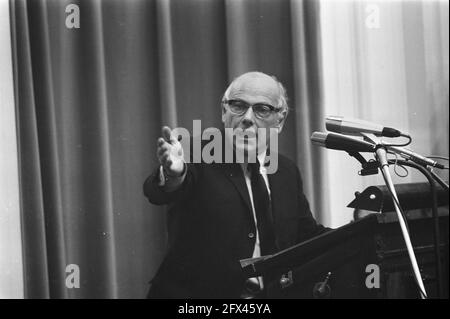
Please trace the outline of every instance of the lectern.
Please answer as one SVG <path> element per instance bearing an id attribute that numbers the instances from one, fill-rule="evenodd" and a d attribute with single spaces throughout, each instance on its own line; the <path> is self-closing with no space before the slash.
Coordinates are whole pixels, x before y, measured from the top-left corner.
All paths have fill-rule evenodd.
<path id="1" fill-rule="evenodd" d="M 247 277 L 264 275 L 268 298 L 375 298 L 377 281 L 378 280 L 376 248 L 373 240 L 378 222 L 376 215 L 370 215 L 360 220 L 351 223 L 279 252 L 275 254 L 255 259 L 249 259 L 241 260 L 242 270 Z"/>
<path id="2" fill-rule="evenodd" d="M 417 286 L 414 279 L 405 246 L 395 214 L 391 212 L 394 206 L 384 186 L 372 186 L 357 195 L 349 206 L 357 209 L 355 216 L 356 221 L 284 250 L 276 254 L 255 259 L 240 260 L 245 275 L 249 277 L 264 275 L 268 298 L 419 298 Z M 436 251 L 433 234 L 433 219 L 430 212 L 426 208 L 430 206 L 427 184 L 406 184 L 397 186 L 399 199 L 407 217 L 413 246 L 417 256 L 420 269 L 429 298 L 449 298 L 449 230 L 448 193 L 442 189 L 438 191 L 439 220 L 440 236 L 439 242 L 440 258 L 435 257 Z M 437 275 L 437 261 L 443 270 L 441 281 Z M 368 211 L 377 212 L 360 219 Z"/>

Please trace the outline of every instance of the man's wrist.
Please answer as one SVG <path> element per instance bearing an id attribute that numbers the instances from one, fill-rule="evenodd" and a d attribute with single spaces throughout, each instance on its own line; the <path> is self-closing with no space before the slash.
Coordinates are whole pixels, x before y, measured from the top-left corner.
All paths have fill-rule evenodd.
<path id="1" fill-rule="evenodd" d="M 176 176 L 178 175 L 171 175 L 167 173 L 167 172 L 161 164 L 160 168 L 159 181 L 159 186 L 171 189 L 175 187 L 175 188 L 181 185 L 184 180 L 187 170 L 187 166 L 186 162 L 183 162 L 183 170 L 181 174 L 182 175 Z"/>
<path id="2" fill-rule="evenodd" d="M 185 174 L 186 170 L 186 166 L 187 166 L 185 162 L 183 160 L 183 168 L 182 172 L 178 175 L 176 174 L 172 174 L 168 173 L 166 169 L 163 166 L 163 172 L 166 178 L 171 179 L 179 178 L 183 176 Z"/>

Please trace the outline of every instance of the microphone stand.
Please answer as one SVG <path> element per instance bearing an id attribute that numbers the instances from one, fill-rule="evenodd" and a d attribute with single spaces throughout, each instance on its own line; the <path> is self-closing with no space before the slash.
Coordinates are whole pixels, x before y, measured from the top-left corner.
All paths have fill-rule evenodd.
<path id="1" fill-rule="evenodd" d="M 439 217 L 438 213 L 437 204 L 437 200 L 436 185 L 431 171 L 428 170 L 423 166 L 410 161 L 402 160 L 397 160 L 398 164 L 411 167 L 416 169 L 420 171 L 427 179 L 430 185 L 430 189 L 432 200 L 432 207 L 433 227 L 434 231 L 433 235 L 434 243 L 435 260 L 436 266 L 436 275 L 437 281 L 436 288 L 437 286 L 438 297 L 441 298 L 444 294 L 442 283 L 443 283 L 443 276 L 441 260 L 440 237 Z M 391 160 L 390 163 L 395 163 L 395 160 Z"/>
<path id="2" fill-rule="evenodd" d="M 448 191 L 449 191 L 449 185 L 444 182 L 437 174 L 433 172 L 432 168 L 428 168 L 428 171 L 434 179 L 436 181 L 442 186 L 442 188 Z"/>
<path id="3" fill-rule="evenodd" d="M 426 291 L 423 282 L 411 241 L 407 228 L 405 221 L 402 215 L 401 210 L 398 204 L 399 203 L 395 188 L 390 175 L 389 166 L 386 149 L 382 147 L 381 141 L 373 134 L 362 133 L 363 136 L 370 140 L 377 145 L 376 156 L 380 165 L 380 168 L 384 174 L 385 178 L 385 182 L 387 187 L 390 191 L 401 229 L 403 237 L 404 238 L 408 253 L 412 266 L 415 279 L 420 289 L 420 295 L 422 299 L 426 299 L 427 297 Z"/>

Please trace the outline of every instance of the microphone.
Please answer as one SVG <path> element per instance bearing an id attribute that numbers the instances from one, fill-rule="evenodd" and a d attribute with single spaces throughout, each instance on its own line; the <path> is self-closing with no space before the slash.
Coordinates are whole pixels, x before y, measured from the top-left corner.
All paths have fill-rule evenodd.
<path id="1" fill-rule="evenodd" d="M 340 150 L 351 152 L 375 152 L 376 148 L 374 144 L 355 138 L 336 133 L 332 133 L 314 132 L 311 137 L 312 143 L 319 146 L 325 147 L 329 149 Z"/>
<path id="2" fill-rule="evenodd" d="M 392 152 L 394 152 L 398 154 L 408 160 L 410 160 L 422 165 L 426 165 L 442 169 L 446 168 L 441 164 L 433 160 L 416 153 L 412 151 L 402 147 L 392 146 L 387 146 L 387 149 Z"/>
<path id="3" fill-rule="evenodd" d="M 327 130 L 343 134 L 356 135 L 362 132 L 371 133 L 378 136 L 393 137 L 398 137 L 402 135 L 401 132 L 393 128 L 387 127 L 367 121 L 339 116 L 327 116 L 326 119 L 326 126 Z"/>
<path id="4" fill-rule="evenodd" d="M 348 152 L 376 152 L 376 145 L 369 142 L 352 137 L 332 132 L 327 133 L 319 132 L 314 132 L 311 137 L 312 144 L 330 149 L 347 151 Z M 426 165 L 442 169 L 446 168 L 443 165 L 433 160 L 402 147 L 392 146 L 386 145 L 387 150 L 398 154 L 404 158 L 415 162 L 422 165 Z"/>

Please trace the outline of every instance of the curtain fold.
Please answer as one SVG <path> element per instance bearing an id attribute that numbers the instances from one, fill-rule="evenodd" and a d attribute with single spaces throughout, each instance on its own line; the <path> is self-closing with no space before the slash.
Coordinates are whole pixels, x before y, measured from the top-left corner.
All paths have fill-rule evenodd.
<path id="1" fill-rule="evenodd" d="M 312 210 L 319 221 L 325 222 L 326 215 L 330 213 L 330 208 L 327 204 L 326 195 L 322 181 L 325 162 L 325 155 L 319 148 L 312 145 L 310 141 L 311 132 L 324 130 L 323 121 L 324 117 L 320 73 L 321 75 L 321 48 L 318 38 L 320 31 L 319 19 L 320 13 L 318 1 L 309 1 L 291 0 L 292 39 L 293 49 L 294 95 L 296 103 L 295 111 L 297 157 L 300 168 L 303 174 L 305 193 L 309 199 Z"/>
<path id="2" fill-rule="evenodd" d="M 173 50 L 172 39 L 171 14 L 170 3 L 164 0 L 157 0 L 156 4 L 157 10 L 156 18 L 158 22 L 158 39 L 157 46 L 159 50 L 160 80 L 160 90 L 161 102 L 160 106 L 162 111 L 162 123 L 166 123 L 171 127 L 177 127 L 176 98 L 176 90 L 174 76 Z"/>
<path id="3" fill-rule="evenodd" d="M 22 206 L 22 227 L 24 270 L 24 291 L 25 297 L 49 297 L 49 281 L 46 238 L 42 182 L 40 166 L 40 155 L 38 136 L 38 129 L 35 117 L 35 102 L 30 44 L 30 39 L 27 8 L 27 3 L 23 1 L 11 1 L 10 6 L 12 26 L 12 38 L 14 77 L 14 83 L 18 138 L 20 187 Z"/>
<path id="4" fill-rule="evenodd" d="M 159 93 L 147 88 L 150 83 L 158 83 L 158 72 L 152 73 L 156 68 L 157 57 L 152 58 L 154 42 L 145 45 L 141 60 L 132 65 L 123 66 L 123 62 L 132 64 L 134 52 L 127 52 L 127 47 L 117 41 L 107 29 L 121 30 L 124 15 L 129 14 L 126 22 L 132 29 L 145 30 L 138 39 L 125 38 L 125 43 L 146 43 L 150 33 L 155 40 L 156 29 L 146 18 L 155 14 L 154 3 L 137 2 L 135 6 L 124 6 L 119 1 L 106 5 L 98 1 L 79 1 L 82 25 L 78 30 L 66 29 L 62 13 L 69 2 L 49 1 L 13 1 L 12 16 L 16 16 L 16 29 L 23 29 L 23 33 L 16 32 L 16 79 L 17 97 L 29 96 L 30 100 L 19 99 L 17 105 L 19 117 L 22 200 L 25 204 L 22 211 L 26 272 L 26 296 L 32 298 L 94 298 L 143 297 L 148 288 L 147 283 L 163 255 L 165 243 L 163 221 L 162 209 L 153 209 L 153 216 L 148 213 L 149 207 L 142 195 L 142 182 L 156 163 L 152 149 L 161 124 L 159 109 L 149 109 L 150 101 L 159 101 Z M 70 264 L 78 265 L 80 270 L 80 288 L 69 289 L 65 284 L 66 268 Z M 136 11 L 140 11 L 141 19 L 136 19 Z M 129 54 L 128 59 L 122 60 L 123 54 Z M 112 70 L 111 65 L 120 66 Z"/>

